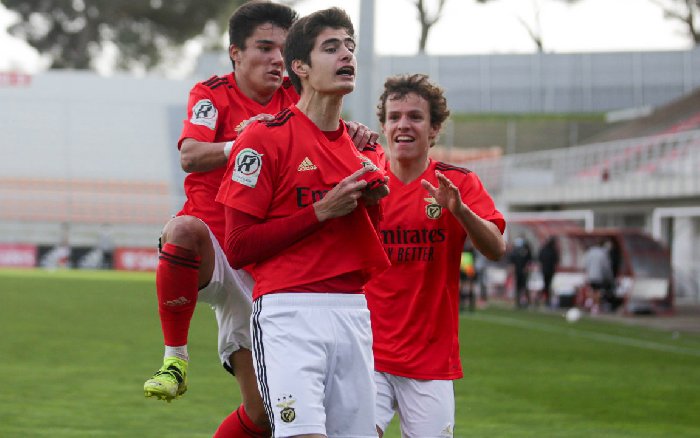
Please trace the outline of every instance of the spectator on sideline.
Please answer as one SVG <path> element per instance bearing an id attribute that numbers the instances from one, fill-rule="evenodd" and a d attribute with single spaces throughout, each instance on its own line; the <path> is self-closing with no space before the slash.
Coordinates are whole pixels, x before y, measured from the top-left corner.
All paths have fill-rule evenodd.
<path id="1" fill-rule="evenodd" d="M 247 128 L 234 147 L 217 199 L 226 206 L 226 253 L 232 267 L 239 268 L 252 263 L 255 282 L 253 315 L 251 323 L 257 377 L 274 436 L 288 437 L 301 435 L 311 437 L 338 436 L 366 437 L 375 436 L 373 409 L 375 396 L 372 374 L 371 327 L 363 287 L 374 271 L 386 268 L 389 264 L 373 224 L 379 213 L 378 200 L 388 193 L 383 172 L 357 151 L 340 119 L 343 97 L 354 89 L 356 65 L 353 25 L 345 12 L 337 7 L 316 12 L 297 21 L 290 30 L 284 49 L 285 62 L 292 82 L 301 95 L 299 102 L 278 114 L 274 120 L 255 124 Z M 370 147 L 365 152 L 377 158 L 375 150 Z"/>
<path id="2" fill-rule="evenodd" d="M 609 255 L 607 250 L 603 241 L 598 241 L 591 245 L 587 250 L 584 255 L 583 261 L 586 281 L 589 293 L 585 300 L 584 306 L 594 314 L 600 312 L 600 302 L 601 296 L 607 288 L 611 287 L 614 278 Z"/>
<path id="3" fill-rule="evenodd" d="M 477 176 L 469 170 L 429 159 L 428 155 L 449 112 L 442 89 L 431 83 L 426 75 L 416 74 L 387 78 L 378 106 L 378 116 L 390 150 L 389 182 L 390 194 L 383 203 L 384 218 L 380 225 L 384 248 L 393 266 L 367 284 L 367 294 L 374 336 L 375 376 L 377 388 L 377 430 L 381 437 L 397 410 L 401 424 L 402 436 L 413 437 L 453 436 L 455 403 L 453 381 L 463 376 L 459 351 L 458 331 L 460 259 L 465 240 L 469 236 L 474 248 L 493 261 L 501 258 L 505 250 L 503 236 L 505 221 Z"/>
<path id="4" fill-rule="evenodd" d="M 606 240 L 604 245 L 608 253 L 611 265 L 612 277 L 609 287 L 603 292 L 601 307 L 606 311 L 615 311 L 622 304 L 623 300 L 617 296 L 618 280 L 622 266 L 622 255 L 620 246 L 614 237 L 611 237 Z"/>
<path id="5" fill-rule="evenodd" d="M 545 303 L 548 308 L 551 306 L 551 283 L 559 261 L 559 252 L 557 246 L 556 237 L 550 236 L 540 249 L 538 253 L 538 259 L 543 280 L 543 288 L 541 292 L 545 299 Z"/>
<path id="6" fill-rule="evenodd" d="M 521 308 L 526 307 L 531 304 L 530 292 L 527 286 L 528 277 L 530 265 L 532 261 L 532 251 L 529 243 L 523 235 L 515 239 L 513 247 L 508 257 L 509 262 L 513 265 L 515 281 L 515 308 Z"/>

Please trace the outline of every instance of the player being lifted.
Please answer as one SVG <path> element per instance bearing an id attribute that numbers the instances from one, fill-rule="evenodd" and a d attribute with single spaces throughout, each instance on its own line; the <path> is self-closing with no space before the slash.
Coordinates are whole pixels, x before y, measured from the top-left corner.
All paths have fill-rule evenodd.
<path id="1" fill-rule="evenodd" d="M 376 437 L 373 410 L 375 400 L 370 321 L 364 293 L 364 283 L 377 271 L 388 267 L 388 262 L 373 222 L 378 212 L 377 200 L 387 194 L 383 173 L 357 152 L 340 119 L 343 96 L 354 90 L 356 63 L 353 25 L 343 10 L 333 8 L 316 12 L 297 21 L 289 31 L 284 51 L 289 76 L 301 96 L 298 104 L 280 112 L 274 120 L 250 125 L 237 141 L 217 198 L 226 206 L 226 252 L 232 266 L 239 267 L 254 263 L 254 308 L 251 322 L 256 372 L 274 436 L 285 437 Z"/>
<path id="2" fill-rule="evenodd" d="M 389 187 L 391 193 L 383 202 L 384 218 L 380 226 L 383 245 L 392 263 L 391 267 L 367 284 L 367 299 L 371 314 L 373 332 L 377 393 L 376 419 L 378 432 L 382 436 L 394 414 L 398 410 L 403 437 L 452 437 L 454 425 L 454 399 L 453 380 L 463 376 L 460 360 L 458 332 L 460 258 L 465 239 L 469 236 L 475 248 L 491 260 L 498 260 L 506 250 L 502 235 L 506 224 L 477 176 L 466 169 L 434 161 L 428 157 L 428 151 L 434 145 L 442 124 L 449 115 L 443 90 L 431 83 L 424 74 L 390 77 L 386 82 L 378 107 L 378 114 L 390 153 Z"/>
<path id="3" fill-rule="evenodd" d="M 257 388 L 252 362 L 249 320 L 252 307 L 251 291 L 252 279 L 246 272 L 231 269 L 221 247 L 224 241 L 224 208 L 214 201 L 239 124 L 262 113 L 275 113 L 298 100 L 297 93 L 288 85 L 283 85 L 284 64 L 282 50 L 288 29 L 296 18 L 296 13 L 287 6 L 259 1 L 245 4 L 234 12 L 229 21 L 230 56 L 234 72 L 224 76 L 215 76 L 194 86 L 189 95 L 188 112 L 178 144 L 182 167 L 188 174 L 185 179 L 186 201 L 181 211 L 164 226 L 160 241 L 160 253 L 156 276 L 159 313 L 165 342 L 164 364 L 144 386 L 145 394 L 170 401 L 186 392 L 189 356 L 187 349 L 188 332 L 196 301 L 204 302 L 213 306 L 218 324 L 218 348 L 221 361 L 225 368 L 236 375 L 244 404 L 221 425 L 228 429 L 264 433 L 267 428 L 267 420 Z"/>

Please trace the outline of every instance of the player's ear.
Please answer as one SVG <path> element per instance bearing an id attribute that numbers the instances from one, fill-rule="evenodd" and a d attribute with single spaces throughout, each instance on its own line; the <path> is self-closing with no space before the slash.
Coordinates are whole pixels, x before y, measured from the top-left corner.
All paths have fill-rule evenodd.
<path id="1" fill-rule="evenodd" d="M 301 60 L 297 59 L 293 60 L 291 64 L 291 68 L 294 73 L 301 78 L 308 78 L 308 68 L 309 66 Z"/>
<path id="2" fill-rule="evenodd" d="M 439 133 L 440 129 L 440 125 L 436 124 L 431 124 L 428 136 L 430 140 L 435 140 L 437 137 Z"/>
<path id="3" fill-rule="evenodd" d="M 239 47 L 234 44 L 233 44 L 229 46 L 229 53 L 230 59 L 234 61 L 234 63 L 238 63 L 240 60 L 240 53 L 241 51 Z"/>
<path id="4" fill-rule="evenodd" d="M 432 147 L 436 144 L 436 140 L 440 130 L 440 125 L 436 124 L 431 124 L 430 129 L 428 135 L 430 147 Z"/>

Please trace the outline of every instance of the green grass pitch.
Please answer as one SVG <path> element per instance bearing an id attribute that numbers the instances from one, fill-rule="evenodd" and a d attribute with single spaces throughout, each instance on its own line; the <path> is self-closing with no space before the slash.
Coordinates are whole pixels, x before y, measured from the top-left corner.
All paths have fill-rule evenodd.
<path id="1" fill-rule="evenodd" d="M 0 437 L 211 437 L 222 418 L 240 403 L 235 382 L 219 365 L 216 350 L 216 326 L 213 312 L 206 306 L 198 306 L 192 325 L 190 339 L 190 389 L 184 397 L 169 404 L 143 397 L 142 383 L 160 365 L 162 350 L 152 274 L 104 272 L 0 270 Z M 570 325 L 559 315 L 492 308 L 461 317 L 462 355 L 466 377 L 455 384 L 457 407 L 455 437 L 700 437 L 700 337 L 597 322 L 588 318 Z M 399 437 L 396 417 L 385 437 Z"/>

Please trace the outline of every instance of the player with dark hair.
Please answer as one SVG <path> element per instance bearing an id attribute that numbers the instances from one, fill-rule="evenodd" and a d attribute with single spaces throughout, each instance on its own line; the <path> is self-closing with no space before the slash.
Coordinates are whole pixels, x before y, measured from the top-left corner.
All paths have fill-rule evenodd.
<path id="1" fill-rule="evenodd" d="M 283 83 L 284 64 L 282 50 L 288 30 L 297 17 L 290 7 L 263 1 L 255 1 L 243 5 L 234 12 L 229 21 L 230 42 L 229 53 L 234 69 L 231 74 L 211 78 L 194 86 L 189 94 L 188 113 L 178 144 L 182 167 L 188 174 L 185 179 L 186 201 L 181 211 L 164 226 L 160 241 L 160 253 L 156 276 L 158 304 L 165 345 L 164 364 L 144 386 L 145 395 L 169 401 L 183 394 L 187 388 L 187 371 L 189 359 L 187 344 L 190 323 L 197 301 L 209 303 L 215 311 L 219 330 L 218 346 L 220 358 L 225 368 L 236 376 L 244 403 L 222 423 L 216 436 L 266 436 L 270 430 L 256 383 L 252 361 L 249 321 L 252 308 L 252 278 L 244 271 L 234 271 L 229 265 L 221 248 L 224 242 L 224 215 L 222 206 L 214 202 L 230 151 L 243 122 L 263 113 L 276 113 L 299 99 L 289 82 Z"/>
<path id="2" fill-rule="evenodd" d="M 377 393 L 376 420 L 380 437 L 398 410 L 403 436 L 416 437 L 452 436 L 454 425 L 454 397 L 453 380 L 463 376 L 460 360 L 458 335 L 460 294 L 459 287 L 461 251 L 468 236 L 475 248 L 491 260 L 498 260 L 506 250 L 502 234 L 506 224 L 477 176 L 469 170 L 432 160 L 428 156 L 429 149 L 434 145 L 442 125 L 449 115 L 443 90 L 430 82 L 426 75 L 417 74 L 392 77 L 387 80 L 378 107 L 378 114 L 390 152 L 389 186 L 391 193 L 383 202 L 384 218 L 380 226 L 384 248 L 392 264 L 390 268 L 370 281 L 367 286 L 367 298 L 372 317 Z"/>
<path id="3" fill-rule="evenodd" d="M 340 117 L 343 97 L 355 88 L 354 27 L 345 12 L 334 7 L 302 18 L 290 28 L 284 51 L 288 72 L 301 96 L 299 102 L 277 114 L 274 120 L 251 124 L 237 141 L 217 198 L 226 208 L 226 253 L 232 266 L 241 267 L 253 263 L 254 288 L 254 309 L 251 321 L 256 373 L 274 436 L 335 437 L 376 437 L 373 412 L 375 397 L 369 313 L 364 294 L 364 284 L 374 273 L 389 266 L 374 224 L 379 212 L 378 200 L 388 193 L 383 172 L 355 148 Z M 363 152 L 377 159 L 373 146 Z"/>

